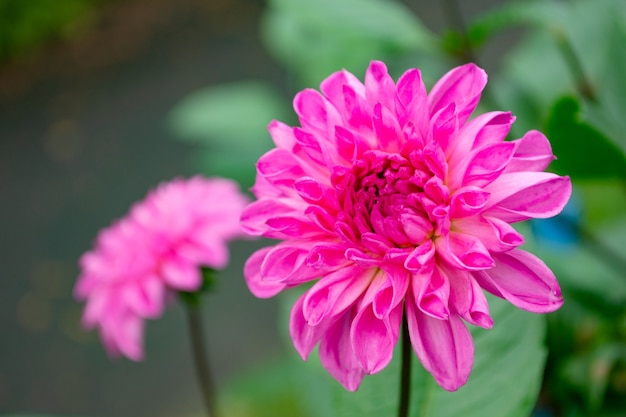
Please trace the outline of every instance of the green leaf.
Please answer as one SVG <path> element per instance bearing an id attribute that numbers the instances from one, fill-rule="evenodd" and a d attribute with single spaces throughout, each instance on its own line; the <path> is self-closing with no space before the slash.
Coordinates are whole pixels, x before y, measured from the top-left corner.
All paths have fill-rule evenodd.
<path id="1" fill-rule="evenodd" d="M 288 122 L 291 114 L 282 98 L 268 85 L 258 82 L 240 82 L 233 84 L 216 86 L 197 91 L 186 98 L 173 109 L 169 118 L 169 124 L 175 136 L 183 140 L 198 143 L 204 147 L 195 154 L 196 166 L 205 174 L 233 178 L 246 187 L 252 184 L 255 173 L 255 164 L 259 157 L 273 146 L 266 128 L 271 120 L 276 119 Z"/>
<path id="2" fill-rule="evenodd" d="M 514 127 L 516 133 L 521 132 L 520 128 L 537 128 L 544 122 L 553 103 L 560 97 L 577 93 L 589 85 L 600 104 L 584 109 L 591 122 L 612 140 L 622 144 L 622 148 L 626 151 L 626 139 L 617 123 L 624 125 L 624 90 L 619 86 L 626 84 L 622 75 L 624 62 L 623 46 L 626 41 L 625 32 L 626 2 L 619 0 L 573 0 L 568 2 L 540 1 L 519 2 L 496 9 L 479 18 L 470 25 L 478 34 L 474 42 L 482 42 L 501 29 L 520 24 L 529 28 L 522 40 L 509 50 L 501 65 L 503 71 L 491 85 L 492 91 L 500 103 L 520 116 Z M 586 83 L 581 83 L 581 71 L 585 78 Z M 613 96 L 613 101 L 606 99 Z"/>
<path id="3" fill-rule="evenodd" d="M 471 327 L 475 345 L 475 363 L 469 382 L 456 392 L 450 393 L 439 387 L 430 374 L 425 371 L 415 355 L 412 359 L 412 390 L 410 402 L 410 416 L 415 417 L 455 416 L 470 417 L 527 417 L 534 406 L 541 382 L 546 353 L 543 343 L 545 335 L 545 317 L 521 311 L 504 301 L 488 295 L 490 310 L 495 322 L 494 328 L 490 330 Z M 394 416 L 397 412 L 398 390 L 400 373 L 399 344 L 389 367 L 376 375 L 366 376 L 358 392 L 348 392 L 324 370 L 315 350 L 307 362 L 303 362 L 289 346 L 291 354 L 235 381 L 227 390 L 225 405 L 231 415 L 252 417 L 282 415 L 293 417 L 323 416 L 336 417 Z M 283 296 L 282 325 L 286 327 L 288 314 L 292 303 L 302 291 L 294 290 Z"/>
<path id="4" fill-rule="evenodd" d="M 301 0 L 272 0 L 263 20 L 263 35 L 268 49 L 290 69 L 296 72 L 300 81 L 309 86 L 317 85 L 323 78 L 335 71 L 345 68 L 354 72 L 362 71 L 371 59 L 383 59 L 417 49 L 431 51 L 435 49 L 436 43 L 433 36 L 405 6 L 395 1 L 369 0 L 319 0 L 315 1 Z"/>
<path id="5" fill-rule="evenodd" d="M 518 310 L 508 303 L 494 297 L 488 297 L 495 324 L 492 330 L 472 328 L 475 345 L 475 363 L 469 382 L 455 393 L 448 392 L 439 387 L 431 376 L 422 367 L 417 357 L 413 357 L 412 391 L 410 402 L 410 416 L 415 417 L 455 416 L 472 417 L 527 417 L 535 404 L 541 381 L 546 354 L 543 344 L 545 333 L 545 318 Z M 312 404 L 321 404 L 320 409 L 314 410 L 313 415 L 345 417 L 378 416 L 394 416 L 397 411 L 399 376 L 399 351 L 398 348 L 390 365 L 377 375 L 366 376 L 358 391 L 354 393 L 346 391 L 328 375 L 321 378 L 318 364 L 310 364 L 311 374 L 319 374 L 306 385 L 311 387 L 311 381 L 319 381 L 330 386 L 329 393 L 321 389 L 315 390 L 321 397 Z M 327 408 L 329 394 L 332 412 Z M 312 358 L 308 362 L 320 362 Z"/>
<path id="6" fill-rule="evenodd" d="M 626 153 L 626 119 L 623 115 L 626 111 L 626 71 L 626 54 L 623 47 L 626 43 L 626 7 L 623 7 L 623 14 L 615 13 L 603 23 L 603 28 L 608 37 L 603 45 L 606 49 L 605 66 L 599 70 L 599 74 L 595 80 L 599 93 L 599 105 L 589 105 L 587 111 L 591 120 L 621 146 L 622 150 Z"/>
<path id="7" fill-rule="evenodd" d="M 551 141 L 553 151 L 558 158 L 552 165 L 558 172 L 571 175 L 574 179 L 600 179 L 609 178 L 626 180 L 626 156 L 623 151 L 598 130 L 580 119 L 580 103 L 573 97 L 563 97 L 554 104 L 547 123 L 546 132 Z"/>
<path id="8" fill-rule="evenodd" d="M 242 146 L 268 147 L 270 143 L 266 131 L 266 127 L 271 120 L 285 117 L 289 112 L 284 101 L 273 88 L 264 83 L 253 81 L 244 81 L 236 83 L 220 85 L 203 89 L 195 92 L 178 103 L 172 111 L 169 118 L 169 124 L 174 134 L 180 139 L 195 142 L 205 143 L 223 148 L 236 149 Z"/>

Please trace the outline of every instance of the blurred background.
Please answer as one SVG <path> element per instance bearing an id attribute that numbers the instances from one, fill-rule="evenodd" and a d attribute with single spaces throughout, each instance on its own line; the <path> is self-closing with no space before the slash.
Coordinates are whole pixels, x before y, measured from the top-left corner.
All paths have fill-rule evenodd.
<path id="1" fill-rule="evenodd" d="M 36 413 L 126 417 L 199 415 L 202 405 L 197 393 L 182 308 L 174 304 L 160 320 L 148 322 L 145 343 L 147 358 L 143 363 L 108 359 L 95 332 L 84 333 L 78 325 L 82 306 L 71 299 L 79 255 L 90 248 L 97 231 L 117 218 L 159 182 L 198 173 L 233 177 L 247 190 L 254 179 L 254 161 L 272 145 L 264 127 L 273 118 L 296 124 L 289 103 L 295 92 L 306 86 L 316 88 L 326 74 L 345 67 L 361 78 L 370 59 L 385 59 L 394 78 L 410 67 L 420 67 L 430 84 L 454 65 L 475 60 L 490 73 L 490 90 L 484 95 L 485 108 L 511 109 L 518 117 L 515 135 L 534 127 L 548 132 L 560 162 L 553 169 L 572 176 L 576 186 L 576 201 L 560 222 L 532 224 L 537 248 L 548 259 L 572 301 L 550 319 L 548 364 L 540 400 L 551 415 L 622 415 L 626 390 L 626 187 L 625 130 L 626 12 L 622 1 L 602 1 L 602 8 L 591 1 L 536 1 L 534 9 L 506 1 L 478 0 L 470 2 L 434 1 L 318 0 L 0 0 L 0 204 L 2 277 L 0 281 L 0 413 Z M 204 313 L 217 386 L 226 388 L 243 372 L 292 351 L 277 323 L 279 301 L 255 299 L 247 290 L 241 272 L 243 261 L 261 242 L 235 242 L 230 267 L 220 274 L 220 293 L 209 297 Z"/>

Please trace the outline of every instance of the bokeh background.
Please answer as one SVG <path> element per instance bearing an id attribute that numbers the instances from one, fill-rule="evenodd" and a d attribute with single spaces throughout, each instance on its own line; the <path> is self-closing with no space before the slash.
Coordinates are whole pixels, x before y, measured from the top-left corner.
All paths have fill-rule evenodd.
<path id="1" fill-rule="evenodd" d="M 417 45 L 417 53 L 407 52 L 414 44 L 380 32 L 381 41 L 342 50 L 324 49 L 330 38 L 319 38 L 314 31 L 302 38 L 298 53 L 277 41 L 268 26 L 279 23 L 268 10 L 289 10 L 289 1 L 221 0 L 0 0 L 0 242 L 0 413 L 39 413 L 89 416 L 146 417 L 199 415 L 202 406 L 195 383 L 184 315 L 178 304 L 169 308 L 162 319 L 148 323 L 145 343 L 147 358 L 143 363 L 108 359 L 95 332 L 84 333 L 78 325 L 82 306 L 72 300 L 72 288 L 77 275 L 77 258 L 90 247 L 95 234 L 161 181 L 200 173 L 226 175 L 238 179 L 245 190 L 252 183 L 253 161 L 272 144 L 263 127 L 272 117 L 293 122 L 289 99 L 302 86 L 315 87 L 321 76 L 346 65 L 361 78 L 368 59 L 389 58 L 393 73 L 418 65 L 434 80 L 451 66 L 474 58 L 491 74 L 533 71 L 548 86 L 554 77 L 568 78 L 560 66 L 531 66 L 542 53 L 558 55 L 558 47 L 543 51 L 547 41 L 539 36 L 524 47 L 539 52 L 516 67 L 503 58 L 542 25 L 515 9 L 495 23 L 482 23 L 492 31 L 521 22 L 484 43 L 469 56 L 462 37 L 467 23 L 508 2 L 493 0 L 459 2 L 460 10 L 450 9 L 450 1 L 410 0 L 401 3 L 439 42 L 431 49 Z M 573 407 L 579 415 L 619 415 L 626 391 L 626 347 L 625 279 L 624 260 L 626 166 L 619 157 L 605 159 L 610 167 L 605 177 L 584 171 L 568 226 L 533 225 L 538 238 L 549 241 L 556 271 L 568 271 L 561 259 L 583 256 L 585 268 L 563 288 L 580 295 L 571 309 L 553 319 L 558 330 L 551 342 L 561 358 L 572 358 L 573 364 L 550 361 L 544 392 L 555 416 Z M 218 386 L 225 389 L 245 372 L 291 351 L 277 322 L 278 300 L 257 300 L 246 290 L 241 271 L 244 260 L 262 242 L 235 242 L 230 267 L 220 274 L 219 294 L 209 296 L 204 310 L 211 357 Z M 560 95 L 550 91 L 536 94 L 541 85 L 519 83 L 498 96 L 500 103 L 511 97 L 516 101 L 503 107 L 531 117 L 521 128 L 547 127 L 548 110 Z M 588 24 L 573 35 L 575 50 L 589 51 L 588 45 L 575 43 L 597 24 L 612 25 L 605 16 L 579 16 L 586 10 L 572 14 Z M 626 40 L 621 30 L 614 40 L 618 46 L 601 57 L 583 54 L 584 59 L 615 57 L 618 68 L 623 68 Z M 611 231 L 587 236 L 577 226 L 581 223 Z M 234 116 L 252 123 L 230 132 L 234 107 L 240 110 Z M 600 152 L 616 154 L 625 150 L 623 131 L 613 147 Z M 372 17 L 350 8 L 353 18 L 367 28 Z M 584 97 L 584 92 L 569 80 L 563 93 Z M 230 139 L 232 134 L 259 138 L 248 146 Z M 602 78 L 601 64 L 587 66 L 595 80 Z M 611 301 L 603 291 L 593 293 L 594 284 L 610 288 Z M 603 133 L 609 135 L 620 130 L 609 122 Z M 302 56 L 318 57 L 317 66 L 303 61 Z M 626 19 L 625 14 L 616 16 L 620 31 Z M 561 24 L 562 15 L 546 16 Z M 556 248 L 573 244 L 573 252 Z M 613 102 L 614 113 L 619 115 L 619 103 Z M 610 220 L 619 226 L 606 228 Z"/>

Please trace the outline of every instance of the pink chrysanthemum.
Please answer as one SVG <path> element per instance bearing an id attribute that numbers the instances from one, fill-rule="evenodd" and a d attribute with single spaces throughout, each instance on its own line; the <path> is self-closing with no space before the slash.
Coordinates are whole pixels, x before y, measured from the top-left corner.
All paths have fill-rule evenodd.
<path id="1" fill-rule="evenodd" d="M 254 253 L 245 265 L 245 275 L 250 291 L 259 297 L 270 297 L 286 288 L 319 279 L 293 306 L 289 329 L 296 349 L 305 360 L 318 342 L 322 365 L 348 390 L 356 390 L 365 374 L 377 373 L 389 363 L 400 332 L 402 316 L 406 314 L 412 346 L 422 363 L 444 389 L 455 390 L 467 381 L 473 364 L 473 340 L 464 322 L 486 328 L 493 326 L 483 288 L 523 309 L 543 313 L 555 310 L 563 303 L 559 286 L 551 270 L 535 256 L 518 248 L 525 240 L 510 224 L 528 219 L 552 217 L 561 211 L 572 192 L 569 178 L 542 172 L 554 158 L 547 138 L 535 130 L 514 141 L 504 141 L 515 118 L 508 112 L 490 112 L 469 120 L 488 78 L 483 70 L 470 63 L 447 72 L 427 94 L 419 69 L 407 70 L 395 84 L 383 63 L 373 61 L 366 72 L 364 85 L 348 71 L 336 72 L 321 83 L 321 94 L 308 88 L 295 96 L 294 105 L 302 127 L 292 128 L 274 120 L 268 127 L 276 146 L 257 161 L 257 179 L 253 190 L 258 199 L 246 208 L 241 219 L 246 232 L 284 241 Z"/>
<path id="2" fill-rule="evenodd" d="M 167 300 L 177 291 L 197 291 L 202 285 L 201 266 L 217 269 L 225 267 L 228 261 L 226 241 L 242 235 L 239 218 L 248 201 L 239 191 L 236 183 L 225 179 L 195 177 L 187 180 L 178 179 L 162 184 L 148 194 L 145 200 L 135 204 L 127 216 L 101 231 L 96 240 L 94 249 L 84 254 L 80 260 L 81 273 L 74 290 L 76 298 L 87 301 L 82 322 L 87 328 L 99 327 L 104 346 L 112 356 L 122 354 L 134 360 L 142 359 L 143 320 L 156 318 L 161 315 Z"/>

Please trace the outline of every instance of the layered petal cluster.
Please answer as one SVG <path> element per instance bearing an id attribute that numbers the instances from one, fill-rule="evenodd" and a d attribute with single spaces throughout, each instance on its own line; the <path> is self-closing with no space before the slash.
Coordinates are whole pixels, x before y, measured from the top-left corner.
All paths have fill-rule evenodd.
<path id="1" fill-rule="evenodd" d="M 471 63 L 449 71 L 427 93 L 419 69 L 409 69 L 395 83 L 382 62 L 371 62 L 363 83 L 346 70 L 334 73 L 321 83 L 321 93 L 308 88 L 295 96 L 294 107 L 301 125 L 293 128 L 275 120 L 268 127 L 276 147 L 259 158 L 254 192 L 258 200 L 246 207 L 241 220 L 247 233 L 280 240 L 275 246 L 260 249 L 247 260 L 244 272 L 250 291 L 258 297 L 271 297 L 284 289 L 315 281 L 293 306 L 289 329 L 296 349 L 305 360 L 317 344 L 323 365 L 347 390 L 356 390 L 365 374 L 377 373 L 389 363 L 400 333 L 402 317 L 406 314 L 412 347 L 423 365 L 443 388 L 454 391 L 467 381 L 473 364 L 473 342 L 465 323 L 489 329 L 493 324 L 483 289 L 503 298 L 522 309 L 542 313 L 553 311 L 563 303 L 556 277 L 540 259 L 518 247 L 525 241 L 510 223 L 554 216 L 563 209 L 572 191 L 569 178 L 542 172 L 554 158 L 547 138 L 538 131 L 530 131 L 518 140 L 504 141 L 515 118 L 508 112 L 489 112 L 470 119 L 488 79 L 484 71 Z"/>
<path id="2" fill-rule="evenodd" d="M 105 347 L 113 357 L 122 354 L 134 361 L 143 358 L 143 319 L 154 319 L 161 315 L 166 304 L 178 290 L 192 292 L 199 289 L 202 283 L 201 266 L 220 269 L 226 266 L 228 259 L 227 240 L 243 235 L 239 219 L 248 200 L 241 194 L 235 181 L 217 178 L 206 179 L 198 176 L 190 179 L 176 179 L 160 185 L 149 193 L 145 199 L 132 207 L 127 215 L 99 233 L 93 249 L 80 258 L 80 275 L 74 289 L 75 298 L 86 301 L 82 322 L 86 328 L 98 327 Z"/>

